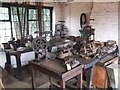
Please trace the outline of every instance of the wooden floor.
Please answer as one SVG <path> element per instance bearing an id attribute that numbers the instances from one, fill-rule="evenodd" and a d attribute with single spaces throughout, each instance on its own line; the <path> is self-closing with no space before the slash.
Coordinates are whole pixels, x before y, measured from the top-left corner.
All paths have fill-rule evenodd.
<path id="1" fill-rule="evenodd" d="M 3 84 L 5 88 L 31 88 L 32 87 L 31 80 L 31 76 L 25 73 L 23 73 L 25 78 L 23 79 L 25 80 L 20 81 L 12 75 L 11 75 L 5 70 L 1 68 L 0 67 L 0 71 L 3 71 L 1 72 L 0 73 L 2 75 L 0 75 L 2 79 Z M 35 79 L 37 87 L 38 87 L 46 83 L 47 81 L 48 83 L 48 77 L 44 75 L 39 73 Z"/>
<path id="2" fill-rule="evenodd" d="M 19 88 L 23 90 L 32 90 L 31 78 L 29 74 L 28 76 L 25 72 L 24 74 L 24 77 L 26 77 L 24 80 L 20 81 L 13 76 L 9 74 L 7 73 L 9 72 L 7 72 L 1 68 L 0 69 L 2 72 L 2 80 L 4 87 L 8 89 L 11 88 L 14 90 L 14 89 Z M 49 84 L 49 80 L 47 76 L 42 74 L 43 73 L 38 73 L 38 74 L 35 79 L 36 85 L 37 86 L 35 90 L 39 90 L 41 88 L 46 88 L 44 89 L 49 88 L 50 82 Z M 60 89 L 54 86 L 51 87 L 56 89 L 54 90 L 60 90 Z M 57 84 L 57 81 L 56 81 L 52 79 L 53 82 Z M 71 89 L 67 89 L 65 90 L 69 90 Z"/>

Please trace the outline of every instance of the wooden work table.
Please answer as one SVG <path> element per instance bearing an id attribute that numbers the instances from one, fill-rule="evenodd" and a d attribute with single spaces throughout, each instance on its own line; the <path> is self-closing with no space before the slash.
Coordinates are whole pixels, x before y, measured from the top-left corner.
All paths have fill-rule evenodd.
<path id="1" fill-rule="evenodd" d="M 66 57 L 66 59 L 69 58 L 74 58 L 80 62 L 80 64 L 84 65 L 83 70 L 84 74 L 85 72 L 87 84 L 86 87 L 88 88 L 92 88 L 92 84 L 93 86 L 92 82 L 93 76 L 92 78 L 93 74 L 93 71 L 96 64 L 98 65 L 99 63 L 99 65 L 104 62 L 109 63 L 107 62 L 111 62 L 112 59 L 118 57 L 116 55 L 112 54 L 108 53 L 110 54 L 107 53 L 105 53 L 102 55 L 98 58 L 99 57 L 95 58 L 88 58 L 88 59 L 80 57 L 79 55 L 74 55 Z"/>
<path id="2" fill-rule="evenodd" d="M 5 50 L 7 61 L 7 63 L 11 65 L 10 55 L 14 55 L 16 58 L 20 57 L 21 54 L 24 53 L 28 52 L 33 51 L 32 48 L 26 48 L 22 51 L 17 51 L 16 49 L 16 51 L 12 49 L 7 49 Z"/>
<path id="3" fill-rule="evenodd" d="M 82 58 L 79 56 L 71 56 L 77 58 L 78 61 L 79 59 L 80 65 L 74 68 L 69 71 L 66 70 L 66 67 L 64 63 L 62 62 L 65 61 L 61 59 L 47 60 L 41 60 L 41 62 L 36 61 L 38 60 L 30 61 L 30 65 L 32 68 L 32 86 L 34 89 L 35 85 L 36 87 L 34 79 L 36 70 L 37 70 L 43 73 L 51 78 L 51 77 L 60 81 L 62 83 L 60 84 L 62 88 L 65 88 L 65 82 L 70 79 L 76 76 L 77 76 L 81 77 L 78 82 L 79 82 L 83 83 L 82 82 L 82 76 L 83 72 L 85 72 L 87 76 L 86 77 L 87 83 L 86 88 L 92 88 L 92 82 L 93 70 L 95 66 L 98 62 L 107 61 L 111 60 L 112 59 L 118 57 L 112 54 L 109 54 L 105 53 L 99 58 L 90 58 L 88 59 Z M 82 87 L 82 85 L 79 83 L 80 87 L 81 89 Z"/>
<path id="4" fill-rule="evenodd" d="M 32 69 L 32 88 L 34 89 L 36 87 L 34 78 L 35 76 L 35 72 L 38 71 L 39 71 L 48 76 L 49 76 L 50 84 L 51 82 L 51 78 L 53 78 L 59 81 L 60 83 L 60 88 L 64 89 L 65 87 L 65 82 L 69 80 L 74 77 L 78 76 L 78 80 L 77 78 L 79 84 L 78 86 L 80 90 L 82 87 L 82 77 L 83 71 L 82 73 L 83 65 L 79 65 L 76 67 L 68 71 L 62 61 L 57 59 L 53 59 L 55 60 L 45 60 L 41 62 L 36 62 L 36 59 L 34 63 L 34 61 L 30 61 L 30 65 Z"/>
<path id="5" fill-rule="evenodd" d="M 32 48 L 26 48 L 22 51 L 16 51 L 11 49 L 7 49 L 5 50 L 6 56 L 6 60 L 5 69 L 9 72 L 13 74 L 20 80 L 24 79 L 22 77 L 22 73 L 21 60 L 21 54 L 33 51 Z M 11 64 L 11 56 L 15 56 L 15 57 L 17 68 L 15 69 L 17 69 L 15 72 Z"/>

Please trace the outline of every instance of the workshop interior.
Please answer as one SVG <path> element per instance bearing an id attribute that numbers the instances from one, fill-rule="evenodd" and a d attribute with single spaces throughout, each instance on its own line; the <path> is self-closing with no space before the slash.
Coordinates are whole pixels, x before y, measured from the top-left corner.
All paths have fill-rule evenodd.
<path id="1" fill-rule="evenodd" d="M 120 90 L 119 75 L 120 68 L 119 61 L 119 39 L 118 35 L 119 31 L 118 29 L 119 23 L 118 19 L 119 17 L 119 2 L 114 1 L 114 0 L 110 2 L 102 0 L 98 2 L 95 0 L 88 0 L 83 2 L 83 0 L 4 0 L 0 0 L 0 90 L 5 90 L 9 89 L 14 90 L 18 89 L 29 90 L 43 89 L 68 90 L 80 90 L 84 89 L 87 90 L 91 89 L 100 90 Z"/>

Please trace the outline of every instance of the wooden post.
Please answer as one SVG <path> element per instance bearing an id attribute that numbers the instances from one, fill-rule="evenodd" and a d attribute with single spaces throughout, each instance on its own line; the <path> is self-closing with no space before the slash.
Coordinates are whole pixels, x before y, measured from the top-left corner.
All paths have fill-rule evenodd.
<path id="1" fill-rule="evenodd" d="M 42 2 L 37 3 L 39 2 L 35 3 L 37 4 L 38 10 L 38 23 L 39 25 L 38 24 L 39 28 L 39 36 L 42 36 Z"/>
<path id="2" fill-rule="evenodd" d="M 17 6 L 17 12 L 19 24 L 20 34 L 22 39 L 22 28 L 20 19 L 19 8 Z"/>
<path id="3" fill-rule="evenodd" d="M 26 27 L 27 15 L 27 6 L 25 6 L 24 19 L 23 32 L 23 38 L 25 36 L 25 32 L 26 28 L 24 27 Z M 26 5 L 26 1 L 24 4 Z"/>

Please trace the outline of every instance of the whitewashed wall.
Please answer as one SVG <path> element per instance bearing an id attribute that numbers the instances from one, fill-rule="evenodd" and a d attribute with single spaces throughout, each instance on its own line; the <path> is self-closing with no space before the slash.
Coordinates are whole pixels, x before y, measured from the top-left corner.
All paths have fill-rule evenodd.
<path id="1" fill-rule="evenodd" d="M 64 10 L 63 11 L 65 12 L 62 12 L 64 17 L 62 19 L 66 21 L 65 25 L 66 25 L 69 31 L 68 34 L 70 35 L 79 36 L 80 35 L 79 30 L 80 28 L 81 30 L 80 23 L 80 17 L 81 13 L 86 13 L 87 15 L 87 21 L 89 21 L 90 13 L 91 13 L 92 3 L 90 2 L 78 2 L 74 3 L 70 3 L 66 5 L 64 5 Z"/>
<path id="2" fill-rule="evenodd" d="M 89 20 L 90 21 L 90 23 L 95 29 L 95 40 L 104 41 L 112 39 L 110 40 L 116 40 L 118 43 L 118 3 L 116 2 L 77 2 L 75 3 L 71 3 L 62 5 L 58 4 L 54 5 L 53 14 L 54 12 L 53 24 L 53 28 L 54 30 L 54 25 L 60 21 L 60 20 L 64 20 L 66 21 L 65 24 L 67 27 L 69 31 L 68 34 L 71 35 L 78 36 L 80 35 L 79 31 L 80 27 L 80 17 L 81 13 L 86 13 L 87 15 L 87 20 L 89 24 Z M 94 19 L 94 21 L 88 19 Z"/>
<path id="3" fill-rule="evenodd" d="M 90 21 L 90 24 L 94 26 L 95 28 L 95 39 L 98 40 L 102 41 L 111 40 L 116 40 L 118 43 L 118 3 L 116 2 L 110 2 L 112 3 L 108 2 L 95 2 L 94 4 L 93 2 L 93 7 L 91 15 L 91 17 L 89 18 L 94 19 L 94 21 Z"/>

